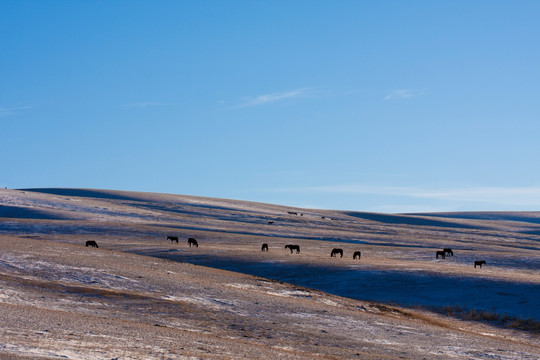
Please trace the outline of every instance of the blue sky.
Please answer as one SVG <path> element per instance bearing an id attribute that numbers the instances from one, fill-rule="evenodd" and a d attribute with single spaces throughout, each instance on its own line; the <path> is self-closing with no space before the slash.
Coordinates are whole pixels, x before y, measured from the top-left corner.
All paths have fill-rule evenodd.
<path id="1" fill-rule="evenodd" d="M 0 1 L 0 186 L 12 188 L 41 187 L 83 187 L 158 192 L 229 198 L 310 207 L 385 212 L 505 210 L 540 210 L 540 42 L 539 1 L 12 1 Z"/>

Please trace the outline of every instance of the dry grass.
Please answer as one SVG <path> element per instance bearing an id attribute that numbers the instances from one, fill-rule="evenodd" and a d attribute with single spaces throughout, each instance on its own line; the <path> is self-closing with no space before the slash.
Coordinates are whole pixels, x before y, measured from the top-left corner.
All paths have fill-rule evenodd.
<path id="1" fill-rule="evenodd" d="M 385 305 L 327 294 L 347 282 L 333 274 L 347 272 L 354 275 L 346 288 L 368 294 L 366 277 L 371 273 L 405 273 L 422 282 L 426 278 L 453 280 L 468 278 L 508 284 L 523 283 L 523 289 L 534 289 L 540 282 L 540 273 L 537 269 L 539 223 L 512 223 L 446 218 L 413 217 L 401 216 L 369 215 L 334 211 L 299 209 L 229 200 L 153 194 L 72 191 L 69 195 L 0 190 L 0 204 L 10 205 L 10 219 L 0 218 L 0 319 L 4 325 L 0 337 L 9 347 L 0 357 L 9 353 L 19 356 L 51 354 L 75 359 L 204 358 L 220 359 L 259 358 L 309 359 L 318 358 L 433 358 L 476 358 L 480 356 L 503 359 L 540 358 L 540 349 L 531 335 L 538 333 L 538 321 L 507 316 L 453 306 L 425 311 L 406 310 L 391 299 Z M 239 273 L 243 263 L 280 271 L 277 276 L 263 276 L 274 281 Z M 393 288 L 396 293 L 416 294 L 413 281 L 401 280 Z M 456 256 L 443 260 L 434 260 L 434 250 L 452 247 Z M 232 272 L 191 265 L 208 258 L 210 266 L 234 264 L 237 268 L 222 266 Z M 472 260 L 478 256 L 486 257 L 489 266 L 474 270 Z M 287 243 L 300 244 L 302 254 L 291 254 L 282 248 Z M 332 247 L 344 248 L 344 258 L 329 258 Z M 459 340 L 459 348 L 443 347 L 449 336 Z M 197 237 L 200 247 L 191 249 L 187 246 L 187 237 Z M 85 240 L 96 240 L 100 249 L 84 248 Z M 177 235 L 182 239 L 178 245 L 165 240 L 167 235 Z M 352 251 L 362 250 L 362 260 L 352 260 Z M 270 252 L 261 253 L 260 245 L 269 242 Z M 31 342 L 26 334 L 35 334 L 43 341 Z M 427 282 L 428 294 L 440 294 Z M 288 215 L 287 210 L 297 210 L 303 217 Z M 331 286 L 321 286 L 328 272 Z M 447 286 L 454 295 L 460 286 Z M 39 211 L 47 218 L 32 217 Z M 298 279 L 312 279 L 311 284 Z"/>
<path id="2" fill-rule="evenodd" d="M 540 334 L 540 322 L 533 319 L 526 319 L 514 317 L 505 314 L 503 315 L 494 312 L 472 309 L 468 309 L 458 306 L 446 306 L 444 307 L 427 307 L 428 310 L 447 316 L 449 316 L 468 321 L 485 322 L 499 327 L 524 331 L 534 334 Z M 421 309 L 425 307 L 417 307 Z"/>

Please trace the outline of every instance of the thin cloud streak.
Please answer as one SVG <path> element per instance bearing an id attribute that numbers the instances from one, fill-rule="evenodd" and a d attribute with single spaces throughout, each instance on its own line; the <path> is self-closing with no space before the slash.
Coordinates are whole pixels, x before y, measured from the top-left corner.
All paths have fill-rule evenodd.
<path id="1" fill-rule="evenodd" d="M 284 188 L 270 190 L 277 192 L 315 193 L 322 194 L 370 195 L 384 195 L 448 201 L 475 202 L 497 204 L 526 206 L 537 205 L 540 203 L 540 187 L 481 187 L 459 188 L 435 189 L 427 189 L 412 187 L 392 187 L 365 185 L 356 185 L 321 186 L 317 186 L 300 188 Z"/>
<path id="2" fill-rule="evenodd" d="M 29 105 L 28 106 L 10 107 L 0 107 L 0 118 L 4 118 L 9 116 L 18 115 L 22 112 L 20 111 L 26 110 L 32 108 L 32 107 L 33 106 Z"/>
<path id="3" fill-rule="evenodd" d="M 423 96 L 425 92 L 424 90 L 404 89 L 398 89 L 392 91 L 387 95 L 384 98 L 384 100 L 401 99 L 406 99 L 421 96 Z"/>
<path id="4" fill-rule="evenodd" d="M 253 176 L 262 177 L 274 177 L 293 176 L 301 176 L 306 175 L 306 171 L 298 170 L 282 170 L 284 171 L 263 172 L 254 173 Z"/>
<path id="5" fill-rule="evenodd" d="M 144 108 L 148 107 L 163 106 L 168 104 L 157 102 L 138 102 L 136 103 L 132 103 L 120 105 L 120 107 L 127 108 Z"/>
<path id="6" fill-rule="evenodd" d="M 316 93 L 312 88 L 307 87 L 283 92 L 278 92 L 261 95 L 256 97 L 247 99 L 242 103 L 238 105 L 230 107 L 231 109 L 235 109 L 258 106 L 273 103 L 290 99 L 311 97 L 315 95 Z"/>

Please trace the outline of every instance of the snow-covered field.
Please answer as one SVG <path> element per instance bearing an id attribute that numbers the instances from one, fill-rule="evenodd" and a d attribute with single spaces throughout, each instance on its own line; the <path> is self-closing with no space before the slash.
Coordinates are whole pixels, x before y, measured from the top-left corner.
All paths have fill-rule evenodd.
<path id="1" fill-rule="evenodd" d="M 494 323 L 462 320 L 442 315 L 445 308 L 486 311 L 495 315 L 540 320 L 540 213 L 485 213 L 390 215 L 288 208 L 276 205 L 174 195 L 74 189 L 45 189 L 37 190 L 0 190 L 0 358 L 145 359 L 236 358 L 390 358 L 539 359 L 538 332 L 502 328 Z M 449 246 L 455 256 L 435 260 L 435 251 Z M 292 254 L 283 247 L 287 244 L 300 244 L 301 254 Z M 344 258 L 330 258 L 330 251 L 335 247 L 344 249 Z M 187 247 L 187 237 L 196 237 L 200 247 Z M 97 241 L 98 249 L 83 246 L 87 240 Z M 474 260 L 486 260 L 487 265 L 474 269 Z M 168 235 L 179 236 L 179 245 L 166 240 Z M 362 251 L 362 260 L 352 260 L 353 251 Z M 269 252 L 260 252 L 262 242 L 269 244 Z"/>

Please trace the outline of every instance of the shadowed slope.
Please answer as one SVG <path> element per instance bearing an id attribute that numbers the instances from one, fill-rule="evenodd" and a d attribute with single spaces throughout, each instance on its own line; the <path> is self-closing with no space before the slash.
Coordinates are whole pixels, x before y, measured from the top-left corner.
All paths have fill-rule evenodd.
<path id="1" fill-rule="evenodd" d="M 124 192 L 111 190 L 78 189 L 74 188 L 73 189 L 65 188 L 30 188 L 26 189 L 18 189 L 24 191 L 41 193 L 46 194 L 50 194 L 71 197 L 84 197 L 101 199 L 122 200 L 139 200 L 139 197 L 135 196 L 124 195 Z"/>
<path id="2" fill-rule="evenodd" d="M 468 229 L 479 228 L 470 225 L 458 223 L 450 221 L 435 220 L 424 217 L 429 215 L 417 214 L 406 215 L 373 213 L 355 212 L 347 212 L 344 214 L 363 219 L 389 224 L 412 225 L 419 226 L 443 227 Z M 423 216 L 416 216 L 421 215 Z"/>
<path id="3" fill-rule="evenodd" d="M 10 218 L 29 219 L 68 220 L 75 218 L 67 216 L 59 211 L 49 210 L 43 210 L 33 209 L 28 207 L 24 207 L 4 205 L 0 205 L 0 218 Z"/>

